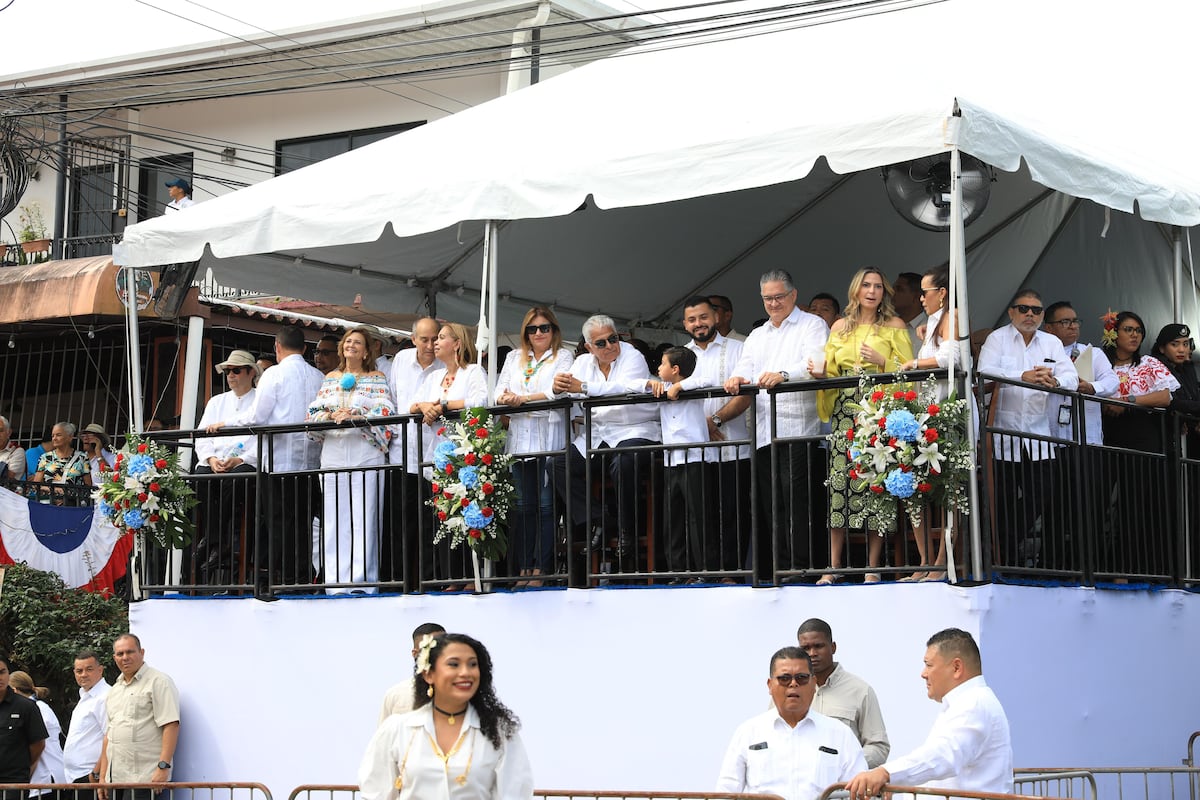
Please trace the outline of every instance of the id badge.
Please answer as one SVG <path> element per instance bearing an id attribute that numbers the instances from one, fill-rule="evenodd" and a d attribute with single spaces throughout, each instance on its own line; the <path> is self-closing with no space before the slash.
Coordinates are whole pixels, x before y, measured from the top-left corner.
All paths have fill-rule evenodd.
<path id="1" fill-rule="evenodd" d="M 1068 404 L 1060 405 L 1058 412 L 1058 424 L 1063 426 L 1070 425 L 1072 421 L 1072 406 Z"/>

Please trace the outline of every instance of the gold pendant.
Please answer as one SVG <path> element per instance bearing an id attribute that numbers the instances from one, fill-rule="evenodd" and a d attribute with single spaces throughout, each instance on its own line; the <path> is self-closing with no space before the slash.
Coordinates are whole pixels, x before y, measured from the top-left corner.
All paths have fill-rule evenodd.
<path id="1" fill-rule="evenodd" d="M 453 726 L 455 723 L 455 716 L 456 715 L 452 714 L 448 716 L 448 723 Z"/>
<path id="2" fill-rule="evenodd" d="M 455 781 L 460 787 L 465 785 L 467 782 L 467 776 L 464 774 L 455 778 Z"/>
<path id="3" fill-rule="evenodd" d="M 398 792 L 402 790 L 403 786 L 403 777 L 397 777 L 394 783 L 395 788 Z"/>

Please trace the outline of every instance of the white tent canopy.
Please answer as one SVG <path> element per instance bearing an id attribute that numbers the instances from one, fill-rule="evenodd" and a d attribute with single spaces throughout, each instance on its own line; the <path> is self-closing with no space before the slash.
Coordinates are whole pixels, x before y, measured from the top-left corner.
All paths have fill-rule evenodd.
<path id="1" fill-rule="evenodd" d="M 415 311 L 432 283 L 441 316 L 469 320 L 476 314 L 483 219 L 505 220 L 498 243 L 504 326 L 532 302 L 553 303 L 566 322 L 599 309 L 625 320 L 654 321 L 673 316 L 683 298 L 700 288 L 732 295 L 743 331 L 759 315 L 756 275 L 773 266 L 792 269 L 802 293 L 842 292 L 852 270 L 871 262 L 893 275 L 947 262 L 948 237 L 912 228 L 890 208 L 876 167 L 948 150 L 949 117 L 960 111 L 959 148 L 1001 169 L 987 213 L 967 233 L 974 328 L 997 320 L 1012 289 L 1028 281 L 1050 299 L 1072 296 L 1084 318 L 1109 306 L 1135 306 L 1154 328 L 1171 320 L 1170 233 L 1155 222 L 1189 227 L 1200 221 L 1200 163 L 1190 138 L 1199 127 L 1195 108 L 1169 81 L 1191 71 L 1189 52 L 1200 9 L 1186 2 L 1160 2 L 1134 9 L 1114 2 L 952 0 L 884 13 L 669 49 L 636 49 L 389 139 L 170 215 L 129 227 L 116 255 L 120 264 L 147 266 L 198 260 L 225 284 L 339 302 L 361 292 L 367 305 Z"/>

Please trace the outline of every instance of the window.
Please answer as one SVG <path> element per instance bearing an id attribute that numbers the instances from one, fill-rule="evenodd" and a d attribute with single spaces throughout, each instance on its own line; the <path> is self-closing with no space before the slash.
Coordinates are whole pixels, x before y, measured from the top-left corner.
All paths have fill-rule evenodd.
<path id="1" fill-rule="evenodd" d="M 164 214 L 167 204 L 172 201 L 165 183 L 176 178 L 182 178 L 193 184 L 193 153 L 183 153 L 143 159 L 139 164 L 138 209 L 138 220 L 142 221 Z"/>
<path id="2" fill-rule="evenodd" d="M 283 174 L 366 145 L 425 124 L 424 120 L 417 122 L 317 136 L 277 141 L 276 149 L 276 174 Z"/>

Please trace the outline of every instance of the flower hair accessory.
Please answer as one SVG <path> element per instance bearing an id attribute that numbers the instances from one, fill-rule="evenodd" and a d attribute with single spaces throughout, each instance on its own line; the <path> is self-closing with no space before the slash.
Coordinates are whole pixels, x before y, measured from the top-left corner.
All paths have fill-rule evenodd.
<path id="1" fill-rule="evenodd" d="M 1116 333 L 1118 313 L 1112 311 L 1110 306 L 1107 313 L 1100 317 L 1103 324 L 1103 332 L 1101 338 L 1103 347 L 1114 348 L 1116 344 L 1117 332 Z"/>
<path id="2" fill-rule="evenodd" d="M 431 668 L 430 659 L 431 652 L 436 642 L 437 637 L 431 634 L 426 634 L 421 638 L 418 648 L 418 655 L 416 661 L 416 668 L 418 673 L 425 673 Z"/>

